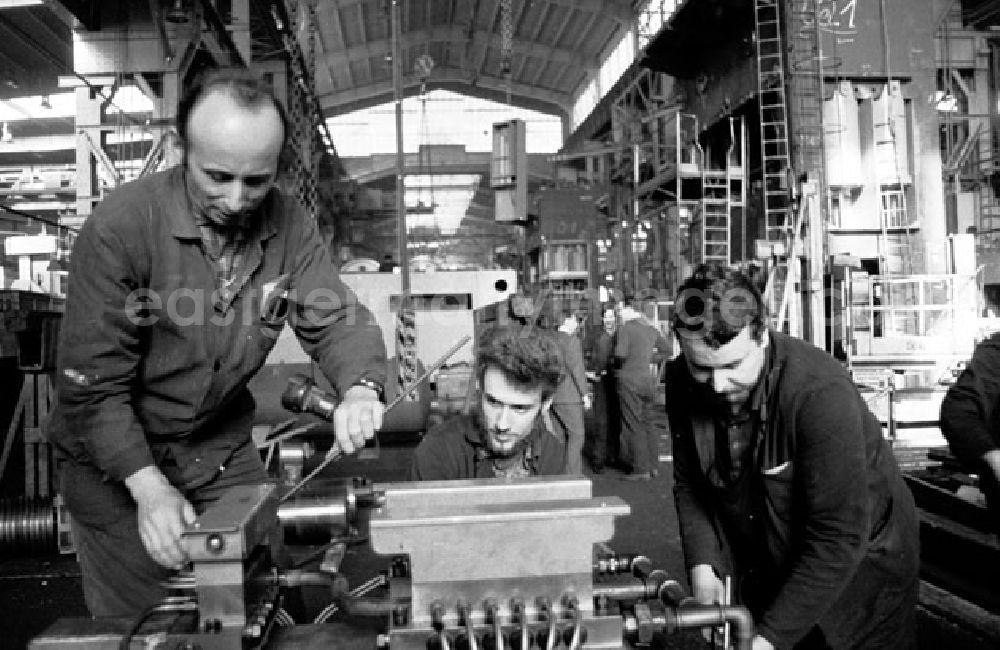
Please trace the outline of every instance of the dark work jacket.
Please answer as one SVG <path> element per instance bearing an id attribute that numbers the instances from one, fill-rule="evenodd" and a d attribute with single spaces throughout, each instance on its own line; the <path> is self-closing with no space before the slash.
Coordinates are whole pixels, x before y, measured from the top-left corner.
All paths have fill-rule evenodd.
<path id="1" fill-rule="evenodd" d="M 942 403 L 940 420 L 941 428 L 954 454 L 962 461 L 980 472 L 984 470 L 983 455 L 990 451 L 1000 448 L 1000 372 L 1000 332 L 978 344 L 971 360 L 948 391 Z"/>
<path id="2" fill-rule="evenodd" d="M 683 354 L 669 364 L 667 373 L 668 413 L 673 442 L 676 504 L 687 568 L 703 563 L 754 587 L 757 602 L 749 602 L 758 632 L 779 648 L 790 648 L 818 624 L 831 648 L 866 647 L 865 637 L 893 623 L 891 615 L 879 613 L 916 596 L 919 546 L 915 506 L 876 418 L 869 410 L 846 372 L 832 356 L 803 341 L 770 331 L 769 366 L 751 398 L 755 430 L 752 457 L 746 468 L 746 521 L 727 521 L 720 491 L 710 483 L 706 473 L 713 462 L 714 444 L 703 439 L 714 431 L 713 420 L 688 369 Z M 752 558 L 752 566 L 735 566 L 727 530 L 753 530 L 757 538 L 750 548 L 739 548 L 741 558 Z"/>
<path id="3" fill-rule="evenodd" d="M 494 478 L 492 459 L 487 447 L 485 432 L 474 414 L 453 416 L 429 430 L 415 450 L 409 474 L 409 480 L 451 480 L 481 478 Z M 531 450 L 528 462 L 532 475 L 558 475 L 563 473 L 566 453 L 564 441 L 546 430 L 539 418 L 528 438 Z"/>
<path id="4" fill-rule="evenodd" d="M 582 404 L 584 395 L 587 391 L 587 382 L 581 341 L 574 335 L 555 330 L 552 334 L 558 344 L 562 360 L 562 366 L 563 376 L 558 385 L 552 399 L 554 404 Z"/>
<path id="5" fill-rule="evenodd" d="M 241 270 L 228 290 L 221 290 L 189 205 L 182 165 L 126 184 L 103 201 L 81 230 L 73 250 L 68 297 L 58 348 L 57 399 L 46 433 L 62 456 L 93 465 L 112 478 L 120 481 L 144 466 L 161 463 L 168 454 L 171 465 L 186 470 L 187 482 L 206 480 L 249 435 L 254 403 L 246 384 L 262 365 L 286 321 L 335 388 L 342 392 L 363 375 L 383 382 L 386 371 L 385 348 L 378 324 L 339 277 L 314 222 L 273 189 L 260 206 Z M 191 469 L 193 463 L 205 466 L 204 474 Z"/>
<path id="6" fill-rule="evenodd" d="M 616 374 L 618 381 L 647 396 L 652 394 L 655 374 L 651 372 L 650 366 L 655 352 L 665 353 L 668 349 L 668 342 L 658 329 L 640 317 L 624 321 L 619 327 L 615 339 L 614 356 L 621 362 Z"/>
<path id="7" fill-rule="evenodd" d="M 949 389 L 942 403 L 940 414 L 940 427 L 949 444 L 950 449 L 971 473 L 979 474 L 981 487 L 987 498 L 992 515 L 992 525 L 1000 531 L 1000 488 L 991 470 L 982 459 L 987 452 L 1000 448 L 1000 334 L 995 334 L 977 345 L 972 358 L 967 366 Z"/>

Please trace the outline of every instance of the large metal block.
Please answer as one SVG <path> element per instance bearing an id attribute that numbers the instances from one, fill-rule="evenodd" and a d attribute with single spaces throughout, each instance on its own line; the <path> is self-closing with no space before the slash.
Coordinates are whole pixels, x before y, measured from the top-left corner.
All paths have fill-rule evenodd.
<path id="1" fill-rule="evenodd" d="M 630 513 L 629 506 L 617 497 L 590 497 L 590 482 L 584 479 L 521 479 L 447 482 L 386 487 L 386 505 L 373 513 L 370 524 L 370 539 L 374 551 L 385 554 L 407 554 L 410 558 L 411 620 L 418 628 L 429 624 L 432 604 L 442 604 L 448 621 L 457 621 L 456 602 L 460 598 L 476 605 L 488 599 L 496 599 L 503 617 L 508 616 L 507 605 L 515 596 L 530 604 L 542 596 L 558 606 L 567 596 L 575 597 L 584 611 L 592 609 L 593 544 L 612 538 L 615 517 Z"/>

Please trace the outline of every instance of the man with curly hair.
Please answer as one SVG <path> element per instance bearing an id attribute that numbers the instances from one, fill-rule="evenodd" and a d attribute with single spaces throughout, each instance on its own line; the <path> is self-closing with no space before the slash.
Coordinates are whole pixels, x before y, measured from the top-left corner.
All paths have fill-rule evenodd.
<path id="1" fill-rule="evenodd" d="M 541 415 L 551 407 L 553 395 L 561 379 L 562 363 L 559 348 L 551 334 L 535 326 L 501 325 L 486 332 L 477 352 L 476 377 L 480 398 L 476 409 L 470 414 L 456 415 L 430 430 L 415 450 L 410 472 L 410 480 L 444 480 L 562 474 L 566 457 L 565 442 L 545 428 Z"/>

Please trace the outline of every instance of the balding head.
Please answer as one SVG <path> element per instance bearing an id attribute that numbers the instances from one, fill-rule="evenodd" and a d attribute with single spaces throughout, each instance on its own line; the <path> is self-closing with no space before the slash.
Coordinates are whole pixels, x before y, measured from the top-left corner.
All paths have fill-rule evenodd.
<path id="1" fill-rule="evenodd" d="M 272 94 L 262 91 L 259 82 L 252 82 L 243 75 L 223 76 L 211 77 L 188 93 L 178 110 L 178 130 L 184 146 L 184 160 L 189 193 L 195 208 L 203 218 L 221 228 L 249 227 L 252 216 L 271 188 L 276 177 L 286 134 L 283 114 Z"/>

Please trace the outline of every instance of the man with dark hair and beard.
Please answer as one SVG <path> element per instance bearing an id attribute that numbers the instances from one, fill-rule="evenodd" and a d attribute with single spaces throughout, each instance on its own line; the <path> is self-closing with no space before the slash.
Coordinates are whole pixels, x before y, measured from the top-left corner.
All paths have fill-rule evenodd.
<path id="1" fill-rule="evenodd" d="M 753 649 L 915 649 L 915 607 L 919 582 L 918 524 L 914 504 L 876 419 L 837 359 L 808 343 L 767 327 L 761 293 L 743 273 L 705 264 L 697 268 L 678 291 L 672 325 L 682 351 L 667 370 L 668 412 L 674 454 L 675 498 L 685 558 L 695 599 L 704 603 L 723 602 L 726 576 L 732 578 L 734 604 L 745 604 L 753 614 L 756 631 Z"/>
<path id="2" fill-rule="evenodd" d="M 476 367 L 479 401 L 472 414 L 454 416 L 428 431 L 415 451 L 410 471 L 410 480 L 445 480 L 563 474 L 566 459 L 566 442 L 544 426 L 542 415 L 551 406 L 554 393 L 562 377 L 562 360 L 558 345 L 550 333 L 534 325 L 498 325 L 485 334 L 477 352 Z"/>
<path id="3" fill-rule="evenodd" d="M 188 562 L 182 534 L 206 508 L 234 486 L 261 483 L 268 478 L 251 436 L 255 403 L 247 384 L 263 364 L 286 322 L 342 398 L 333 416 L 335 441 L 346 454 L 363 445 L 382 424 L 386 363 L 383 339 L 376 321 L 340 279 L 314 221 L 275 187 L 280 155 L 289 133 L 283 109 L 266 85 L 246 70 L 221 69 L 208 72 L 187 90 L 178 107 L 177 128 L 184 154 L 182 165 L 129 182 L 104 199 L 83 227 L 73 249 L 70 287 L 60 334 L 55 406 L 45 432 L 55 448 L 59 467 L 59 490 L 73 519 L 73 533 L 87 606 L 93 616 L 136 617 L 168 595 L 163 583 Z"/>

